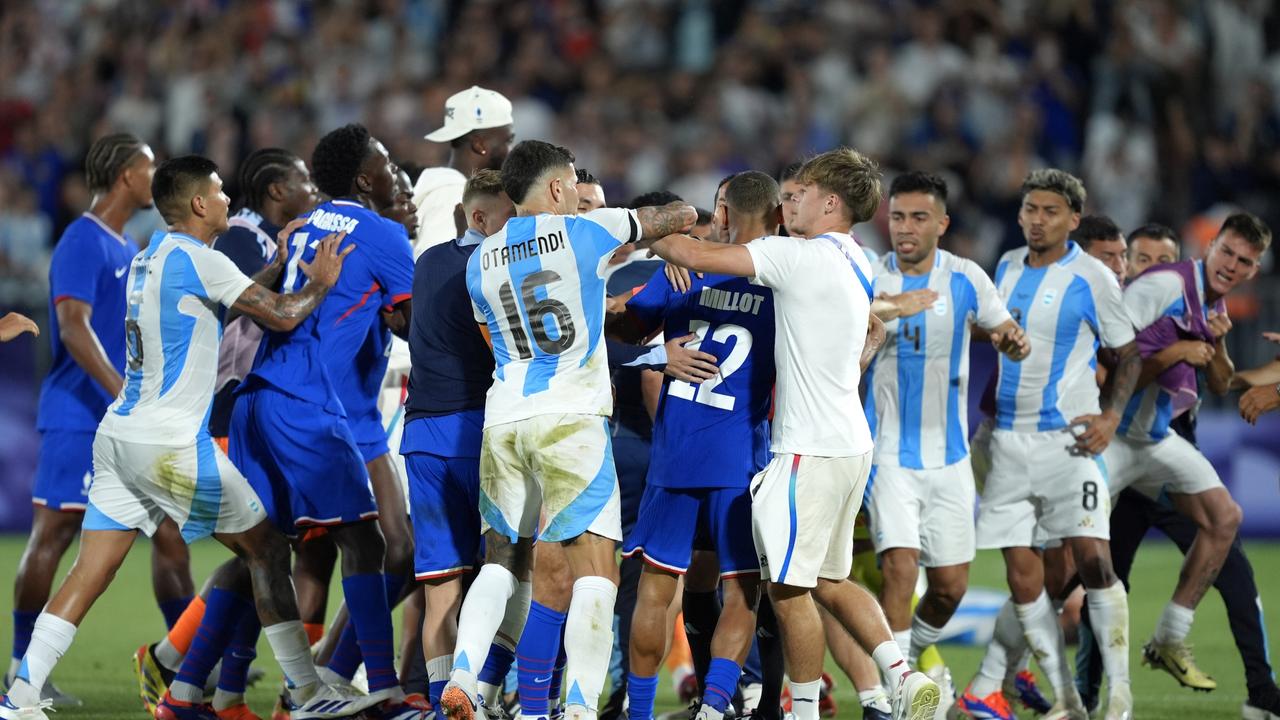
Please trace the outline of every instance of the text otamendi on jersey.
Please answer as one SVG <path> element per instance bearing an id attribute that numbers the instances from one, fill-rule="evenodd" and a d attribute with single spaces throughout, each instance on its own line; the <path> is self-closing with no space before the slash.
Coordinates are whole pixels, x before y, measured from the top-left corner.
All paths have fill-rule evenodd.
<path id="1" fill-rule="evenodd" d="M 505 265 L 527 259 L 534 256 L 554 252 L 562 249 L 566 246 L 563 230 L 558 230 L 541 236 L 524 241 L 508 244 L 485 251 L 481 259 L 483 269 L 488 269 L 495 266 Z"/>
<path id="2" fill-rule="evenodd" d="M 764 300 L 764 296 L 752 293 L 725 290 L 709 287 L 702 287 L 698 301 L 700 305 L 714 309 L 726 311 L 736 311 L 758 315 L 760 309 Z"/>

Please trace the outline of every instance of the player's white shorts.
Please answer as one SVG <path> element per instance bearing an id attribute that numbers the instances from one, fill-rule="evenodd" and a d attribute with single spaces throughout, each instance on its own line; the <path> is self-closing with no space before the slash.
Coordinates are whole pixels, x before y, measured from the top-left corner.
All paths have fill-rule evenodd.
<path id="1" fill-rule="evenodd" d="M 1043 432 L 1019 432 L 995 429 L 991 442 L 991 467 L 981 499 L 977 531 L 977 547 L 984 549 L 1015 547 L 1034 547 L 1045 543 L 1072 537 L 1109 538 L 1110 497 L 1105 469 L 1100 456 L 1080 456 L 1067 451 L 1074 443 L 1074 437 L 1067 429 Z"/>
<path id="2" fill-rule="evenodd" d="M 1158 497 L 1162 490 L 1182 494 L 1196 494 L 1224 486 L 1212 465 L 1201 452 L 1181 436 L 1172 434 L 1157 442 L 1143 442 L 1120 436 L 1115 437 L 1103 454 L 1111 493 L 1113 497 L 1126 487 L 1130 486 L 1153 498 Z"/>
<path id="3" fill-rule="evenodd" d="M 402 400 L 403 391 L 399 383 L 403 375 L 391 369 L 388 373 L 384 386 L 379 395 L 378 404 L 383 426 L 386 431 L 388 445 L 391 451 L 389 454 L 396 469 L 405 499 L 405 506 L 410 508 L 408 476 L 404 458 L 400 453 L 405 421 L 405 412 Z"/>
<path id="4" fill-rule="evenodd" d="M 869 507 L 873 537 L 877 553 L 894 548 L 912 548 L 920 551 L 920 562 L 926 567 L 942 567 L 972 562 L 975 555 L 975 527 L 974 520 L 975 488 L 971 465 L 967 458 L 948 466 L 921 470 L 883 465 L 876 466 Z"/>
<path id="5" fill-rule="evenodd" d="M 587 532 L 617 541 L 622 540 L 619 491 L 606 417 L 596 415 L 560 414 L 539 416 L 484 428 L 480 461 L 480 509 L 485 529 L 491 528 L 511 539 L 534 537 L 549 542 L 567 541 Z"/>
<path id="6" fill-rule="evenodd" d="M 869 453 L 850 457 L 823 457 L 775 454 L 770 462 L 751 482 L 754 541 L 760 560 L 762 578 L 795 587 L 815 587 L 819 578 L 838 580 L 849 577 L 852 565 L 855 521 L 870 471 L 871 457 Z"/>
<path id="7" fill-rule="evenodd" d="M 150 537 L 166 516 L 175 520 L 188 543 L 214 533 L 237 533 L 246 531 L 267 519 L 260 499 L 240 472 L 208 435 L 203 433 L 193 442 L 184 447 L 130 442 L 98 434 L 93 445 L 94 476 L 83 528 L 90 530 L 140 530 Z"/>

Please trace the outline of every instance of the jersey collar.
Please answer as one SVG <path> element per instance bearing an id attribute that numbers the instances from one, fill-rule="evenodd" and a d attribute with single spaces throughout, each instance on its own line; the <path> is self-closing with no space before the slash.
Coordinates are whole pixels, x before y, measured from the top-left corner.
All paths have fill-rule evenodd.
<path id="1" fill-rule="evenodd" d="M 91 212 L 87 211 L 82 213 L 82 217 L 86 218 L 92 221 L 122 245 L 127 245 L 128 241 L 125 237 L 118 233 L 108 226 L 97 216 Z"/>
<path id="2" fill-rule="evenodd" d="M 457 244 L 463 247 L 477 246 L 486 238 L 482 233 L 474 229 L 468 228 L 463 235 L 456 240 Z"/>

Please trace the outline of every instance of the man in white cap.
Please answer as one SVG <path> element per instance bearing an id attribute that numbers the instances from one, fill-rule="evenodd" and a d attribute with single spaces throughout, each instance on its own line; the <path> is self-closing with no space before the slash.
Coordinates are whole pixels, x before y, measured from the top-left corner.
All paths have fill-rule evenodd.
<path id="1" fill-rule="evenodd" d="M 446 100 L 443 127 L 425 136 L 428 141 L 450 144 L 451 150 L 448 166 L 424 169 L 416 181 L 413 200 L 418 212 L 419 232 L 414 255 L 421 254 L 426 248 L 460 237 L 467 223 L 455 221 L 455 212 L 460 206 L 466 181 L 478 168 L 499 169 L 514 140 L 511 102 L 498 92 L 473 86 L 453 95 Z"/>

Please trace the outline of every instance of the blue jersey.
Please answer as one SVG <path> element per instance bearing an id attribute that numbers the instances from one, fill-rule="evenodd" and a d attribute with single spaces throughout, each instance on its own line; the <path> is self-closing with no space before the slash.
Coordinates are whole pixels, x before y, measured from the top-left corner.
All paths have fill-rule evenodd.
<path id="1" fill-rule="evenodd" d="M 775 328 L 773 291 L 742 278 L 721 275 L 693 276 L 689 292 L 674 292 L 660 269 L 626 307 L 647 329 L 664 325 L 668 339 L 694 333 L 699 339 L 686 346 L 715 355 L 720 373 L 700 384 L 665 378 L 653 432 L 653 450 L 647 482 L 658 487 L 677 488 L 747 487 L 752 477 L 768 462 L 769 412 L 776 375 L 774 350 Z"/>
<path id="2" fill-rule="evenodd" d="M 927 275 L 907 275 L 901 272 L 895 253 L 886 254 L 875 266 L 874 292 L 892 295 L 927 288 L 939 293 L 932 307 L 917 314 L 885 322 L 887 339 L 867 371 L 868 387 L 866 410 L 875 440 L 875 463 L 914 469 L 936 469 L 964 460 L 968 454 L 967 394 L 970 326 L 973 322 L 989 331 L 1011 319 L 991 280 L 975 263 L 938 249 L 932 270 Z"/>
<path id="3" fill-rule="evenodd" d="M 298 266 L 299 259 L 312 263 L 318 242 L 332 232 L 348 231 L 342 247 L 354 243 L 357 248 L 346 257 L 340 278 L 317 309 L 290 333 L 266 332 L 253 369 L 242 388 L 264 383 L 295 397 L 326 407 L 326 411 L 345 416 L 338 387 L 364 388 L 363 379 L 356 375 L 355 357 L 368 338 L 371 325 L 379 320 L 379 309 L 388 309 L 411 296 L 413 265 L 412 251 L 403 226 L 349 200 L 334 200 L 315 208 L 304 225 L 289 238 L 289 255 L 282 283 L 282 292 L 298 292 L 308 280 Z"/>
<path id="4" fill-rule="evenodd" d="M 66 228 L 53 253 L 49 273 L 50 296 L 48 337 L 52 348 L 52 366 L 42 385 L 37 420 L 38 430 L 71 430 L 91 432 L 95 430 L 113 398 L 76 363 L 61 340 L 55 305 L 64 300 L 72 299 L 88 303 L 92 309 L 90 324 L 112 366 L 123 374 L 126 360 L 125 326 L 127 274 L 138 247 L 130 237 L 118 235 L 95 216 L 86 212 Z"/>
<path id="5" fill-rule="evenodd" d="M 1065 429 L 1074 417 L 1099 413 L 1099 392 L 1096 380 L 1096 355 L 1098 347 L 1118 348 L 1134 341 L 1134 330 L 1122 303 L 1120 287 L 1113 273 L 1073 242 L 1068 242 L 1066 255 L 1050 265 L 1033 268 L 1026 265 L 1027 247 L 1007 251 L 996 268 L 995 283 L 1013 319 L 1023 327 L 1032 348 L 1030 356 L 1017 363 L 1002 355 L 999 360 L 999 378 L 996 391 L 996 428 L 1025 432 L 1041 432 Z"/>
<path id="6" fill-rule="evenodd" d="M 640 227 L 634 210 L 604 208 L 577 216 L 547 215 L 512 217 L 499 232 L 484 239 L 468 261 L 466 279 L 476 321 L 488 324 L 495 360 L 494 380 L 486 399 L 485 427 L 546 414 L 612 415 L 612 397 L 603 339 L 605 300 L 604 272 L 608 257 L 622 244 L 639 239 Z"/>

